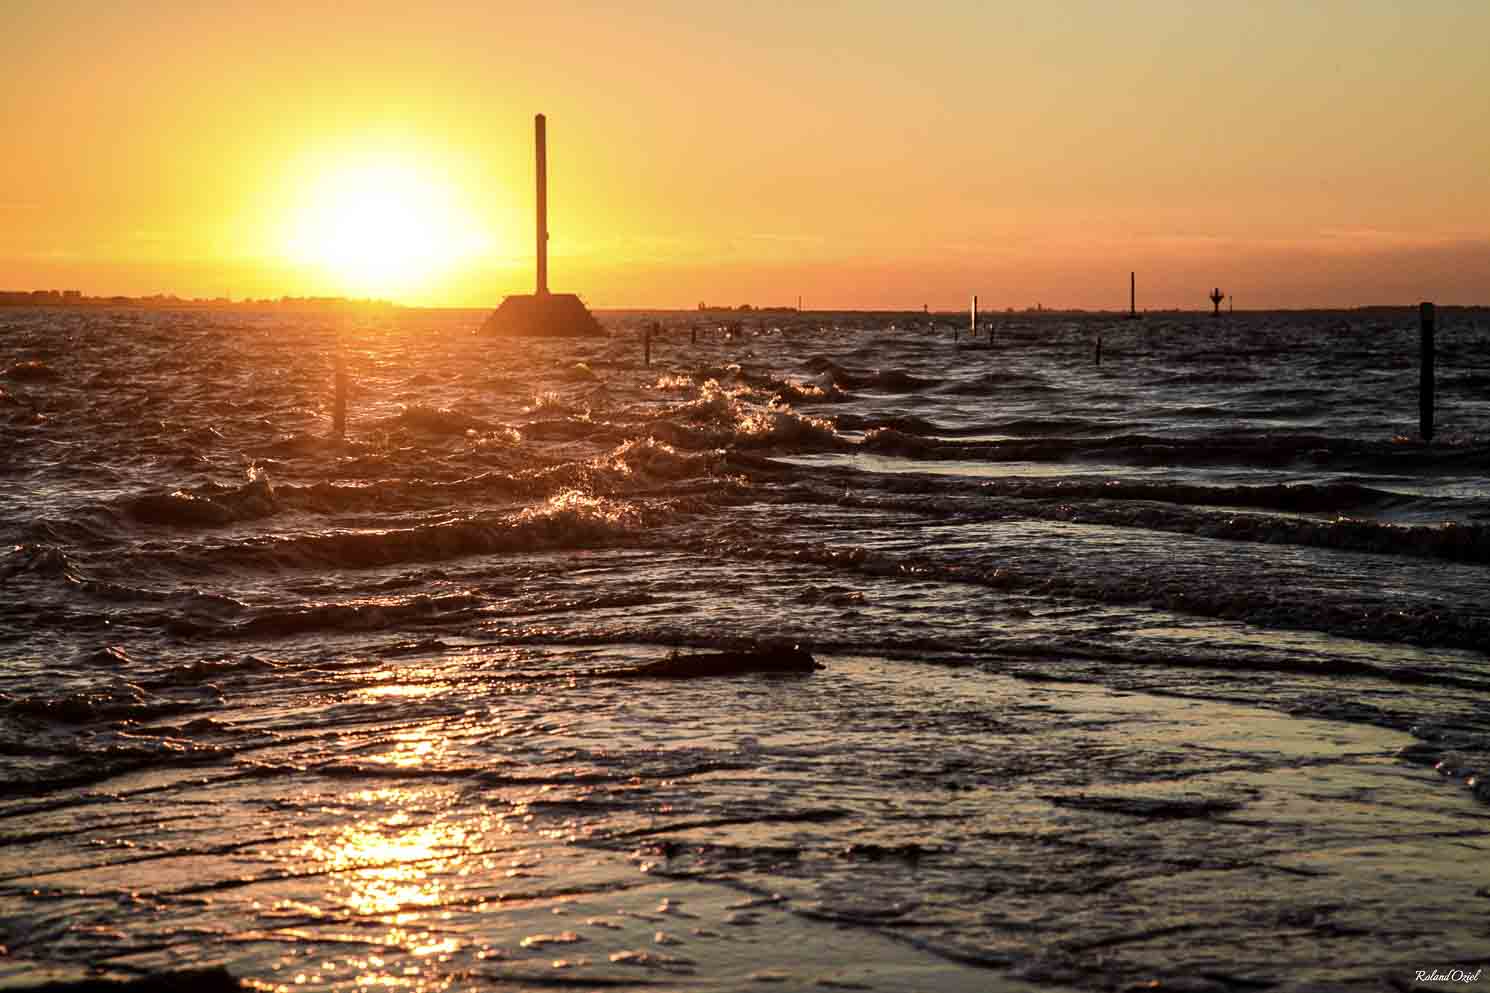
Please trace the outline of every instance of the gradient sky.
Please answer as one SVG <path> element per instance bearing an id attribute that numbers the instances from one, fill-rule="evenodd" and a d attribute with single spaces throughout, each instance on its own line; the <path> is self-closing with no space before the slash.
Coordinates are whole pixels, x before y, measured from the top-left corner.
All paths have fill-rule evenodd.
<path id="1" fill-rule="evenodd" d="M 1138 270 L 1140 307 L 1202 307 L 1213 284 L 1233 294 L 1238 308 L 1490 301 L 1490 2 L 1461 2 L 979 2 L 462 4 L 6 0 L 0 7 L 0 135 L 0 288 L 77 288 L 89 293 L 267 296 L 355 292 L 415 303 L 484 306 L 532 287 L 532 114 L 548 114 L 552 288 L 580 292 L 592 306 L 692 306 L 699 301 L 855 308 L 961 308 L 975 291 L 987 307 L 1126 307 L 1129 270 Z M 325 207 L 358 171 L 387 167 L 418 177 L 418 197 L 395 185 L 407 225 L 438 213 L 426 235 L 451 257 L 400 273 L 338 270 L 307 226 L 344 223 Z M 353 239 L 365 247 L 411 238 L 410 230 L 381 231 L 375 217 Z"/>

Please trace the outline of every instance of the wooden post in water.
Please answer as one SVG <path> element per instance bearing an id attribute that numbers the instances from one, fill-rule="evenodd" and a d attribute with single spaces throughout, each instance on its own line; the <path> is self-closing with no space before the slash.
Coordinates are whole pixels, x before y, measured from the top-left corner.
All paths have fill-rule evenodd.
<path id="1" fill-rule="evenodd" d="M 348 384 L 348 378 L 340 335 L 337 338 L 334 364 L 334 385 L 333 432 L 338 439 L 345 439 Z"/>
<path id="2" fill-rule="evenodd" d="M 650 367 L 651 348 L 653 329 L 656 325 L 656 321 L 645 326 L 644 331 L 644 365 Z"/>
<path id="3" fill-rule="evenodd" d="M 1100 329 L 1096 334 L 1095 349 L 1095 365 L 1100 366 L 1102 361 L 1103 339 Z"/>
<path id="4" fill-rule="evenodd" d="M 1420 434 L 1425 441 L 1432 439 L 1434 429 L 1435 343 L 1434 339 L 1436 317 L 1434 303 L 1424 301 L 1420 306 Z"/>

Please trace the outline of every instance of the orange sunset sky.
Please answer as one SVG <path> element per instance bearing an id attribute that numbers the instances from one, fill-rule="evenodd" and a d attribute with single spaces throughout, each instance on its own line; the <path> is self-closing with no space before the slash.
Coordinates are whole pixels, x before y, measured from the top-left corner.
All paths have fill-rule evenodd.
<path id="1" fill-rule="evenodd" d="M 532 114 L 549 116 L 550 284 L 597 307 L 804 304 L 810 308 L 961 308 L 975 291 L 987 307 L 1126 307 L 1129 269 L 1138 270 L 1139 307 L 1208 307 L 1205 294 L 1218 283 L 1244 308 L 1490 301 L 1490 2 L 1319 2 L 897 2 L 379 3 L 7 0 L 0 7 L 0 134 L 0 288 L 195 296 L 372 295 L 414 304 L 486 307 L 532 287 Z"/>

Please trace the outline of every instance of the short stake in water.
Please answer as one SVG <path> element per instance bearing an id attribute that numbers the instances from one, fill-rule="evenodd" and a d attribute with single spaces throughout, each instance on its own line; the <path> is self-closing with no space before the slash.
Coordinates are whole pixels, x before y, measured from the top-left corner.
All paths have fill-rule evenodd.
<path id="1" fill-rule="evenodd" d="M 335 390 L 333 417 L 333 428 L 335 436 L 339 439 L 345 438 L 348 385 L 348 378 L 343 351 L 338 340 L 335 355 L 334 386 Z"/>
<path id="2" fill-rule="evenodd" d="M 1434 429 L 1435 344 L 1434 340 L 1436 317 L 1434 303 L 1424 301 L 1420 306 L 1420 434 L 1425 441 L 1432 439 Z"/>
<path id="3" fill-rule="evenodd" d="M 1096 336 L 1095 343 L 1095 365 L 1100 366 L 1102 362 L 1103 339 L 1102 334 L 1099 330 Z"/>
<path id="4" fill-rule="evenodd" d="M 654 324 L 647 325 L 644 330 L 644 365 L 650 367 L 651 343 Z"/>

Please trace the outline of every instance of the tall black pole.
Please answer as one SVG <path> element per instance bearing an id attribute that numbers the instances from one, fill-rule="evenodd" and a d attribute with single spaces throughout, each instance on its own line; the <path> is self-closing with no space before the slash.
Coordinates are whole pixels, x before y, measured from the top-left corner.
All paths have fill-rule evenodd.
<path id="1" fill-rule="evenodd" d="M 535 119 L 536 179 L 536 294 L 540 296 L 548 295 L 547 270 L 547 247 L 548 233 L 546 225 L 546 124 L 544 115 L 538 114 Z"/>
<path id="2" fill-rule="evenodd" d="M 1130 271 L 1130 316 L 1136 316 L 1136 272 Z"/>
<path id="3" fill-rule="evenodd" d="M 1424 440 L 1431 440 L 1434 430 L 1435 327 L 1436 319 L 1434 303 L 1423 302 L 1420 307 L 1420 434 Z"/>

